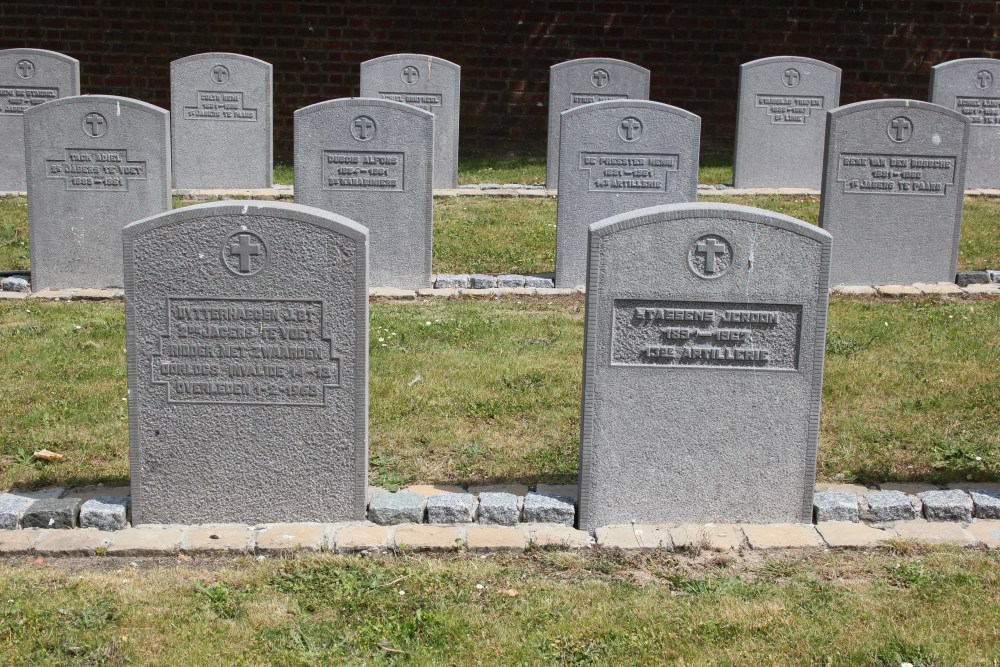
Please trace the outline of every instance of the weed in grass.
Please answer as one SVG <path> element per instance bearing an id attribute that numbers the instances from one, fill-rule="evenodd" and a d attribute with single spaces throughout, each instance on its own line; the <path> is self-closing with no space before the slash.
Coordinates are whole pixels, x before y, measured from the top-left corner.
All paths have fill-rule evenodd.
<path id="1" fill-rule="evenodd" d="M 194 588 L 196 596 L 203 600 L 216 616 L 225 619 L 236 619 L 243 613 L 244 593 L 230 588 L 226 585 L 218 582 L 207 585 L 195 581 Z"/>

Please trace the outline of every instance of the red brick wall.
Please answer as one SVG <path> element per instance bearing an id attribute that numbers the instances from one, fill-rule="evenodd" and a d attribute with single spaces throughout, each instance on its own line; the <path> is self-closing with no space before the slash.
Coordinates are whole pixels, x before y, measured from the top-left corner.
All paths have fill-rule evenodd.
<path id="1" fill-rule="evenodd" d="M 178 2 L 156 7 L 132 0 L 40 1 L 4 0 L 0 4 L 0 48 L 27 46 L 60 51 L 80 59 L 83 93 L 108 93 L 138 98 L 168 108 L 169 61 L 203 51 L 233 51 L 266 60 L 274 65 L 276 158 L 290 162 L 293 110 L 326 99 L 358 94 L 358 65 L 367 58 L 398 52 L 428 53 L 452 60 L 463 68 L 462 152 L 479 149 L 545 153 L 548 66 L 567 59 L 595 56 L 616 57 L 640 64 L 652 70 L 651 97 L 702 115 L 704 147 L 729 152 L 732 146 L 739 63 L 771 55 L 803 55 L 827 61 L 843 68 L 842 103 L 885 97 L 926 98 L 931 65 L 958 57 L 996 57 L 1000 51 L 1000 2 L 892 0 L 775 0 L 672 2 L 561 1 L 557 2 L 382 0 L 298 3 L 270 0 Z"/>

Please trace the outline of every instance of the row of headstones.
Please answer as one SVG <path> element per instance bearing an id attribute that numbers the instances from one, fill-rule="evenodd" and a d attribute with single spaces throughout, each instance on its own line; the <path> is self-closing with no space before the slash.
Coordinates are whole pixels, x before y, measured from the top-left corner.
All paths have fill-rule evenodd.
<path id="1" fill-rule="evenodd" d="M 368 463 L 368 229 L 344 217 L 297 204 L 222 202 L 182 208 L 127 225 L 124 238 L 131 487 L 134 524 L 361 520 L 365 515 Z M 831 235 L 817 227 L 768 211 L 724 204 L 677 204 L 626 212 L 589 226 L 578 517 L 581 529 L 627 522 L 810 522 L 812 513 L 829 277 Z"/>

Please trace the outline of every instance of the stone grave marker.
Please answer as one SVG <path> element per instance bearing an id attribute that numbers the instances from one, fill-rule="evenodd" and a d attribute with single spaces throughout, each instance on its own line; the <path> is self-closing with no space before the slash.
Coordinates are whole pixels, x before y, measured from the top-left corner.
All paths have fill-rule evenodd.
<path id="1" fill-rule="evenodd" d="M 432 241 L 433 197 L 432 183 L 434 115 L 410 105 L 381 99 L 355 98 L 323 102 L 297 110 L 294 118 L 295 140 L 295 202 L 338 213 L 367 227 L 370 235 L 370 282 L 373 287 L 417 289 L 430 286 Z"/>
<path id="2" fill-rule="evenodd" d="M 963 201 L 965 165 L 970 121 L 960 113 L 928 102 L 909 100 L 878 100 L 845 105 L 829 112 L 820 217 L 820 225 L 834 236 L 834 249 L 831 276 L 832 285 L 858 285 L 930 283 L 955 280 Z"/>
<path id="3" fill-rule="evenodd" d="M 367 359 L 368 341 L 367 230 L 344 217 L 296 204 L 252 202 L 218 202 L 183 208 L 130 224 L 124 231 L 132 523 L 202 523 L 329 522 L 364 519 L 367 475 Z"/>
<path id="4" fill-rule="evenodd" d="M 821 186 L 826 112 L 838 106 L 841 76 L 840 68 L 814 59 L 790 56 L 778 56 L 755 60 L 741 65 L 734 165 L 734 187 L 739 188 L 805 188 L 818 190 Z"/>
<path id="5" fill-rule="evenodd" d="M 360 97 L 383 99 L 412 105 L 434 114 L 434 165 L 433 188 L 457 188 L 461 78 L 461 67 L 453 62 L 432 56 L 416 54 L 393 54 L 361 62 L 360 75 Z"/>
<path id="6" fill-rule="evenodd" d="M 619 213 L 655 205 L 696 201 L 701 121 L 698 116 L 679 108 L 647 100 L 612 100 L 579 106 L 562 113 L 557 215 L 555 279 L 557 287 L 574 287 L 585 284 L 587 269 L 587 235 L 590 224 Z"/>
<path id="7" fill-rule="evenodd" d="M 555 188 L 558 184 L 560 137 L 560 114 L 564 111 L 585 104 L 622 99 L 647 100 L 649 96 L 650 74 L 648 69 L 622 60 L 607 58 L 581 58 L 556 64 L 550 68 L 546 173 L 546 187 Z"/>
<path id="8" fill-rule="evenodd" d="M 181 189 L 271 188 L 273 171 L 272 65 L 259 59 L 232 53 L 202 53 L 175 60 L 170 65 L 172 150 L 174 187 Z"/>
<path id="9" fill-rule="evenodd" d="M 0 50 L 0 192 L 26 192 L 26 176 L 23 113 L 28 109 L 48 101 L 80 94 L 79 61 L 63 54 L 41 49 L 18 48 Z"/>
<path id="10" fill-rule="evenodd" d="M 32 289 L 36 291 L 47 288 L 91 288 L 122 287 L 124 278 L 121 250 L 122 230 L 127 223 L 171 209 L 169 112 L 141 101 L 122 97 L 89 95 L 63 98 L 30 109 L 24 113 Z"/>
<path id="11" fill-rule="evenodd" d="M 824 230 L 783 215 L 749 207 L 721 204 L 673 204 L 628 212 L 591 225 L 586 305 L 580 472 L 580 529 L 592 529 L 606 524 L 683 522 L 762 523 L 811 521 L 822 380 L 831 238 Z"/>
<path id="12" fill-rule="evenodd" d="M 1000 189 L 1000 59 L 970 58 L 950 61 L 936 65 L 931 70 L 931 102 L 953 110 L 969 118 L 970 124 L 969 146 L 965 174 L 965 188 Z"/>

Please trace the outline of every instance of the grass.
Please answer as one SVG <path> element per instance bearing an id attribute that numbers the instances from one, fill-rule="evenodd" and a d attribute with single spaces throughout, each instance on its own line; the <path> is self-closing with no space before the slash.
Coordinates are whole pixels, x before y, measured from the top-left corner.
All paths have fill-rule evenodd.
<path id="1" fill-rule="evenodd" d="M 374 484 L 575 481 L 577 469 L 583 314 L 582 297 L 373 303 L 370 324 L 370 482 Z M 872 481 L 1000 479 L 1000 375 L 1000 300 L 977 299 L 876 301 L 835 298 L 831 302 L 818 469 L 819 479 Z M 0 487 L 128 483 L 128 457 L 123 306 L 119 303 L 0 302 L 0 365 L 4 370 L 4 391 L 0 393 Z M 31 461 L 30 452 L 43 447 L 64 454 L 67 461 L 48 465 Z"/>
<path id="2" fill-rule="evenodd" d="M 55 560 L 40 564 L 0 565 L 0 651 L 5 665 L 183 664 L 188 665 L 456 664 L 521 665 L 717 664 L 912 665 L 994 664 L 1000 648 L 996 627 L 1000 620 L 1000 555 L 994 552 L 902 548 L 870 553 L 829 553 L 805 558 L 710 555 L 697 557 L 599 552 L 590 555 L 538 550 L 524 555 L 356 557 L 322 555 L 292 559 L 178 562 L 103 558 Z"/>

